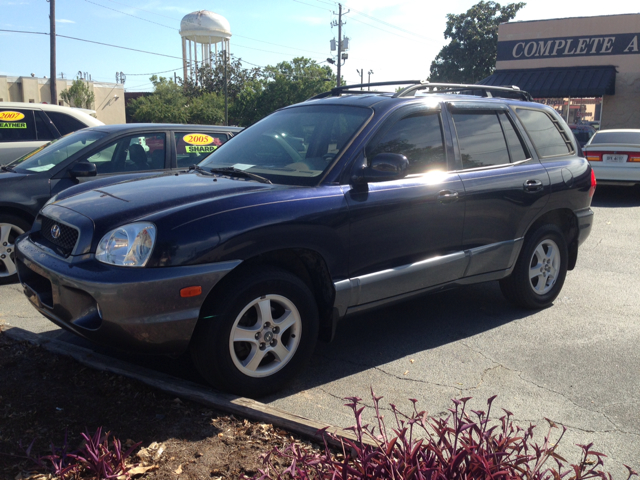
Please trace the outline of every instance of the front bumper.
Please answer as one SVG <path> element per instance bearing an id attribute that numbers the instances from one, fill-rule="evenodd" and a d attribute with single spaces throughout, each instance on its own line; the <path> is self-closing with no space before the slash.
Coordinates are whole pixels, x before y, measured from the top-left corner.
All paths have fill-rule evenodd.
<path id="1" fill-rule="evenodd" d="M 201 265 L 176 267 L 142 268 L 116 267 L 98 262 L 90 255 L 86 255 L 82 261 L 69 262 L 41 248 L 30 240 L 29 235 L 23 235 L 16 241 L 16 264 L 25 295 L 39 312 L 59 326 L 97 343 L 135 352 L 177 355 L 186 351 L 199 316 L 202 304 L 210 291 L 227 273 L 240 264 L 240 260 Z M 194 297 L 182 298 L 179 290 L 191 286 L 202 286 L 202 294 Z"/>

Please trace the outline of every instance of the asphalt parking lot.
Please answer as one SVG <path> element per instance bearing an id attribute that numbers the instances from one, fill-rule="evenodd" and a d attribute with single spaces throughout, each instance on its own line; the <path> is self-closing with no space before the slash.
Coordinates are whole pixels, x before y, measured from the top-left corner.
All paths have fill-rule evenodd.
<path id="1" fill-rule="evenodd" d="M 545 417 L 568 427 L 561 452 L 571 457 L 579 451 L 571 445 L 594 442 L 597 451 L 607 454 L 606 467 L 617 478 L 627 478 L 623 463 L 640 470 L 640 277 L 640 189 L 599 187 L 594 198 L 595 224 L 590 237 L 581 249 L 576 269 L 569 273 L 562 293 L 553 306 L 541 311 L 526 311 L 507 304 L 495 282 L 432 295 L 349 319 L 340 325 L 335 342 L 319 345 L 308 369 L 284 391 L 261 401 L 291 413 L 338 426 L 353 425 L 353 418 L 342 399 L 350 395 L 370 400 L 370 388 L 383 397 L 382 405 L 392 403 L 409 412 L 412 397 L 419 400 L 419 407 L 433 414 L 443 414 L 451 405 L 450 398 L 473 397 L 472 408 L 483 408 L 488 397 L 498 395 L 495 406 L 510 410 L 521 425 L 537 424 L 540 442 L 547 425 Z M 0 322 L 36 333 L 76 343 L 83 342 L 63 333 L 38 314 L 23 297 L 19 285 L 0 286 Z M 197 381 L 186 360 L 125 358 Z"/>

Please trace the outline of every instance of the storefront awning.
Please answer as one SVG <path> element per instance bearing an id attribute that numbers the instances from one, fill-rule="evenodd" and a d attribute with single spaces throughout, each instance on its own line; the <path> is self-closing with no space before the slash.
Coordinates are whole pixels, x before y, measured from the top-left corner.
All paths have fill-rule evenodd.
<path id="1" fill-rule="evenodd" d="M 528 92 L 535 98 L 570 97 L 591 97 L 615 94 L 615 80 L 616 70 L 614 66 L 599 66 L 595 67 L 581 67 L 499 70 L 492 75 L 478 82 L 485 85 L 498 86 L 516 86 Z"/>

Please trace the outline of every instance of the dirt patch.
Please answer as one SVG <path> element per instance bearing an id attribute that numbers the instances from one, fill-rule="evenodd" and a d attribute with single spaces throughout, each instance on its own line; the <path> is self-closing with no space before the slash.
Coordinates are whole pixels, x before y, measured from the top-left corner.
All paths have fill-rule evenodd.
<path id="1" fill-rule="evenodd" d="M 90 369 L 69 358 L 53 354 L 38 346 L 12 340 L 0 332 L 0 479 L 14 480 L 18 475 L 34 470 L 35 464 L 25 456 L 26 449 L 33 442 L 32 457 L 50 454 L 50 444 L 60 447 L 65 443 L 65 434 L 72 450 L 81 447 L 81 432 L 94 433 L 99 426 L 125 443 L 142 442 L 141 447 L 154 454 L 161 452 L 151 463 L 158 467 L 144 474 L 144 478 L 182 480 L 209 478 L 236 478 L 255 475 L 262 465 L 260 455 L 275 446 L 283 446 L 293 440 L 309 444 L 280 429 L 217 412 L 192 402 L 173 397 L 135 381 L 113 374 Z"/>

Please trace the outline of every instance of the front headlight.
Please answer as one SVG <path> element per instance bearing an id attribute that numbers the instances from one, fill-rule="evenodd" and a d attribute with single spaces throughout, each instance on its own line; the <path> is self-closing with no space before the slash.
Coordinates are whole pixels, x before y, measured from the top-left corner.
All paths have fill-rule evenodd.
<path id="1" fill-rule="evenodd" d="M 156 228 L 154 224 L 144 222 L 125 225 L 111 231 L 104 236 L 99 243 L 96 252 L 96 259 L 101 262 L 120 266 L 141 267 L 145 266 L 152 252 L 156 236 Z"/>

